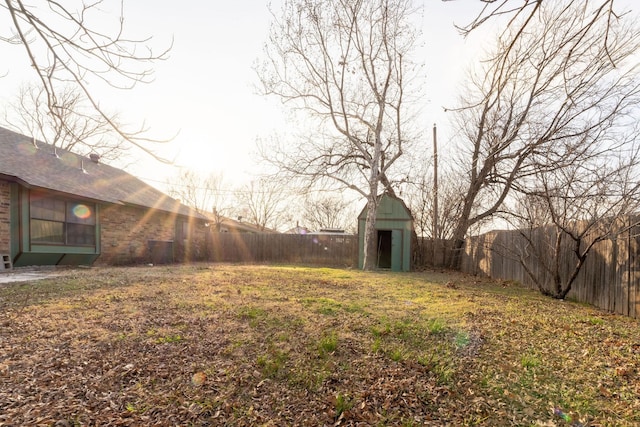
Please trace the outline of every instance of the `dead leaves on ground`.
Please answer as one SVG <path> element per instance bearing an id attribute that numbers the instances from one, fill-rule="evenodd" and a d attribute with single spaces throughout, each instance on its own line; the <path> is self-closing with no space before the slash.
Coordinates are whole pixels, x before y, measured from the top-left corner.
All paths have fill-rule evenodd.
<path id="1" fill-rule="evenodd" d="M 640 334 L 637 321 L 609 315 L 581 306 L 553 301 L 511 285 L 506 287 L 457 275 L 435 274 L 391 275 L 340 270 L 217 265 L 213 266 L 100 269 L 68 273 L 65 277 L 0 291 L 0 425 L 39 425 L 66 426 L 89 425 L 135 426 L 140 425 L 274 425 L 352 426 L 361 425 L 559 425 L 640 425 Z"/>

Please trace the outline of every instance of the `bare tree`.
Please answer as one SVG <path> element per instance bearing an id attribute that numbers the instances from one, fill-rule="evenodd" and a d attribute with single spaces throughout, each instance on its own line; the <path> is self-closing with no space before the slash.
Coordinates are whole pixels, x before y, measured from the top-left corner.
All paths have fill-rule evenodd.
<path id="1" fill-rule="evenodd" d="M 485 5 L 477 16 L 469 23 L 457 27 L 461 34 L 466 36 L 489 21 L 494 21 L 500 18 L 507 18 L 506 31 L 510 32 L 511 43 L 505 46 L 506 53 L 511 50 L 520 37 L 526 37 L 530 26 L 535 26 L 538 19 L 536 15 L 540 13 L 544 0 L 479 0 Z M 579 4 L 583 9 L 591 12 L 591 17 L 583 20 L 581 29 L 573 35 L 579 39 L 582 33 L 590 32 L 592 27 L 596 26 L 603 31 L 602 36 L 599 40 L 602 48 L 609 50 L 609 34 L 612 24 L 629 11 L 620 12 L 615 9 L 615 0 L 585 0 Z M 603 27 L 601 22 L 604 18 L 607 24 Z M 614 58 L 608 58 L 613 62 Z M 446 1 L 456 1 L 454 0 L 442 0 Z M 546 0 L 545 5 L 550 2 Z"/>
<path id="2" fill-rule="evenodd" d="M 527 17 L 526 32 L 520 32 L 521 25 L 500 37 L 497 51 L 472 78 L 473 88 L 467 90 L 461 108 L 454 110 L 465 145 L 460 151 L 465 156 L 460 162 L 468 179 L 461 216 L 453 234 L 457 250 L 451 260 L 451 267 L 458 266 L 463 240 L 470 226 L 492 217 L 501 211 L 512 190 L 526 187 L 531 177 L 560 170 L 591 158 L 605 159 L 610 144 L 617 146 L 629 140 L 626 133 L 632 112 L 640 99 L 639 76 L 632 57 L 640 46 L 640 33 L 629 19 L 619 18 L 614 22 L 609 19 L 611 15 L 594 11 L 582 2 L 538 2 L 535 14 Z"/>
<path id="3" fill-rule="evenodd" d="M 265 52 L 265 60 L 256 68 L 265 94 L 277 97 L 297 111 L 305 113 L 305 125 L 315 130 L 297 138 L 295 147 L 278 145 L 265 148 L 264 156 L 279 168 L 281 175 L 305 181 L 311 186 L 333 183 L 340 189 L 353 189 L 367 200 L 367 219 L 365 227 L 365 244 L 364 269 L 370 270 L 376 267 L 375 219 L 379 202 L 380 190 L 393 192 L 392 170 L 411 138 L 406 134 L 408 87 L 416 70 L 409 59 L 418 33 L 411 23 L 415 10 L 410 0 L 285 0 L 280 17 L 275 15 Z"/>
<path id="4" fill-rule="evenodd" d="M 461 209 L 463 204 L 461 182 L 458 176 L 450 173 L 440 173 L 439 179 L 438 216 L 438 226 L 436 231 L 433 227 L 434 204 L 432 175 L 426 173 L 417 177 L 415 181 L 411 178 L 405 187 L 403 194 L 411 211 L 414 221 L 417 234 L 424 237 L 439 239 L 451 239 L 454 229 L 459 219 Z"/>
<path id="5" fill-rule="evenodd" d="M 348 200 L 334 196 L 314 197 L 309 195 L 304 202 L 304 212 L 303 216 L 304 224 L 317 231 L 321 229 L 349 229 L 353 230 L 355 222 L 357 222 L 356 215 L 352 209 L 353 203 Z"/>
<path id="6" fill-rule="evenodd" d="M 212 216 L 215 222 L 215 228 L 219 231 L 225 215 L 230 212 L 229 201 L 229 194 L 226 190 L 222 173 L 211 172 L 207 175 L 203 175 L 189 169 L 184 168 L 180 170 L 176 176 L 167 180 L 168 194 L 185 204 L 192 207 L 198 212 Z"/>
<path id="7" fill-rule="evenodd" d="M 124 1 L 114 1 L 120 12 L 119 20 L 103 19 L 111 2 L 104 0 L 65 2 L 46 0 L 33 5 L 22 0 L 5 0 L 1 6 L 9 16 L 12 24 L 0 38 L 1 42 L 23 46 L 30 65 L 43 92 L 42 96 L 50 117 L 54 135 L 64 135 L 80 140 L 83 135 L 78 133 L 74 119 L 88 116 L 87 107 L 91 110 L 92 121 L 97 121 L 102 128 L 109 128 L 122 140 L 149 153 L 159 160 L 164 160 L 154 154 L 150 144 L 157 141 L 146 137 L 146 128 L 127 129 L 103 108 L 90 87 L 90 83 L 105 83 L 115 88 L 130 89 L 137 84 L 151 81 L 152 72 L 149 66 L 152 62 L 167 58 L 168 49 L 156 54 L 148 44 L 149 39 L 137 40 L 127 38 L 124 25 Z M 72 103 L 69 96 L 76 99 Z"/>
<path id="8" fill-rule="evenodd" d="M 238 203 L 236 209 L 239 212 L 239 216 L 246 217 L 251 222 L 256 225 L 263 231 L 269 228 L 275 230 L 279 228 L 282 224 L 291 221 L 291 213 L 286 202 L 289 196 L 283 186 L 281 181 L 267 178 L 260 178 L 245 185 L 237 192 L 236 197 Z"/>
<path id="9" fill-rule="evenodd" d="M 606 162 L 591 158 L 554 172 L 536 176 L 536 188 L 520 197 L 519 209 L 514 214 L 520 224 L 528 222 L 528 227 L 519 229 L 524 241 L 517 255 L 526 273 L 543 294 L 560 299 L 565 298 L 597 243 L 607 239 L 615 240 L 618 236 L 638 224 L 637 211 L 640 206 L 640 158 L 637 146 L 631 145 L 622 150 L 612 147 L 616 155 L 610 152 Z"/>
<path id="10" fill-rule="evenodd" d="M 91 108 L 83 103 L 81 94 L 72 86 L 66 88 L 60 94 L 58 100 L 60 116 L 63 118 L 64 126 L 60 127 L 57 119 L 50 114 L 46 101 L 46 94 L 42 87 L 31 84 L 22 85 L 14 101 L 10 106 L 11 113 L 5 111 L 5 122 L 20 131 L 26 131 L 31 135 L 53 146 L 83 154 L 95 153 L 105 160 L 112 160 L 122 157 L 128 148 L 119 136 L 114 135 L 112 128 L 103 120 L 95 116 Z M 117 115 L 111 115 L 110 120 L 114 123 L 118 122 Z"/>
<path id="11" fill-rule="evenodd" d="M 418 168 L 409 178 L 402 190 L 403 197 L 412 214 L 416 241 L 414 248 L 414 263 L 418 266 L 430 264 L 436 265 L 441 263 L 444 256 L 445 247 L 444 240 L 451 239 L 455 226 L 458 221 L 463 202 L 462 197 L 463 192 L 462 183 L 458 176 L 444 171 L 439 172 L 438 185 L 438 219 L 435 227 L 434 217 L 435 211 L 433 179 L 433 174 L 424 170 L 424 168 Z"/>

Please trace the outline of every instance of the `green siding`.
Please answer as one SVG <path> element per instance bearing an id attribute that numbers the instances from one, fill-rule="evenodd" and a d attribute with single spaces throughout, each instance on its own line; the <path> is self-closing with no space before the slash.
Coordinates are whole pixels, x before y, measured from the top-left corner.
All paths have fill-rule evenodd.
<path id="1" fill-rule="evenodd" d="M 20 190 L 20 186 L 15 183 L 11 183 L 10 208 L 10 245 L 11 257 L 13 261 L 20 251 L 21 244 L 20 239 Z"/>
<path id="2" fill-rule="evenodd" d="M 20 267 L 38 265 L 57 265 L 63 256 L 63 254 L 41 253 L 36 253 L 22 252 L 14 259 L 13 263 L 14 267 Z"/>
<path id="3" fill-rule="evenodd" d="M 404 224 L 407 221 L 413 221 L 409 211 L 401 200 L 391 197 L 386 194 L 382 196 L 378 209 L 377 216 L 377 221 L 383 220 L 398 221 Z M 361 220 L 366 220 L 367 214 L 367 210 L 365 206 L 358 218 Z"/>
<path id="4" fill-rule="evenodd" d="M 95 254 L 78 254 L 56 253 L 28 253 L 24 252 L 19 254 L 13 263 L 14 267 L 21 267 L 39 265 L 91 265 L 99 255 Z"/>
<path id="5" fill-rule="evenodd" d="M 386 194 L 381 197 L 376 218 L 375 229 L 380 230 L 391 231 L 391 271 L 410 271 L 411 265 L 411 245 L 413 226 L 412 218 L 410 213 L 403 202 L 399 199 L 391 197 Z M 359 250 L 359 268 L 362 268 L 364 260 L 364 236 L 365 224 L 367 216 L 367 210 L 365 206 L 358 218 Z"/>

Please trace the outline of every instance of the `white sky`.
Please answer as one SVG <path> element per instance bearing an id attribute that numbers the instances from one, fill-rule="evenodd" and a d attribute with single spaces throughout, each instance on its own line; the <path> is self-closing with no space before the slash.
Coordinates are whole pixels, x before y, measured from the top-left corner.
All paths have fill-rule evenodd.
<path id="1" fill-rule="evenodd" d="M 177 163 L 204 173 L 211 171 L 222 172 L 226 183 L 232 185 L 247 181 L 256 170 L 251 157 L 257 138 L 265 138 L 286 126 L 275 99 L 266 99 L 256 94 L 253 85 L 256 79 L 251 65 L 261 56 L 271 17 L 267 8 L 268 0 L 195 0 L 184 2 L 161 0 L 127 0 L 125 4 L 125 26 L 135 38 L 153 36 L 151 44 L 160 48 L 168 46 L 173 37 L 174 44 L 169 59 L 155 66 L 155 82 L 124 92 L 114 90 L 103 95 L 101 101 L 117 110 L 124 121 L 132 123 L 145 122 L 151 129 L 150 135 L 162 139 L 177 135 L 164 151 L 165 155 L 176 159 Z M 450 104 L 455 99 L 456 85 L 464 74 L 465 65 L 482 44 L 482 40 L 463 40 L 452 25 L 467 23 L 482 4 L 479 0 L 458 0 L 454 1 L 424 0 L 425 12 L 423 28 L 425 47 L 415 60 L 425 62 L 427 87 L 424 92 L 430 101 L 423 114 L 425 128 L 430 129 L 433 124 L 444 125 L 445 118 L 441 106 Z M 0 112 L 6 100 L 16 95 L 18 85 L 31 75 L 24 54 L 16 48 L 0 45 L 0 75 L 8 71 L 8 75 L 0 80 Z M 163 166 L 148 158 L 141 158 L 126 167 L 128 171 L 152 184 L 161 187 L 167 176 L 174 175 L 174 169 Z M 279 11 L 280 0 L 272 0 L 272 8 Z M 446 142 L 448 136 L 440 132 L 439 141 Z"/>

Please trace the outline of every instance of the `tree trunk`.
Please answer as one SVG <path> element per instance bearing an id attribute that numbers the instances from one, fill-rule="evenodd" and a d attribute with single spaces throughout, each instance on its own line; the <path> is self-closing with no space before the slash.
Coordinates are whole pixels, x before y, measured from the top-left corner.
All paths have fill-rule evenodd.
<path id="1" fill-rule="evenodd" d="M 367 216 L 365 224 L 364 249 L 363 270 L 371 271 L 377 268 L 377 235 L 375 226 L 379 201 L 378 196 L 378 190 L 380 179 L 379 169 L 382 146 L 379 135 L 380 131 L 378 128 L 378 134 L 375 139 L 374 152 L 371 161 L 371 170 L 369 178 L 369 188 L 367 204 Z"/>
<path id="2" fill-rule="evenodd" d="M 370 271 L 374 270 L 377 266 L 377 250 L 376 227 L 375 229 L 378 204 L 377 196 L 373 195 L 369 197 L 367 205 L 367 215 L 365 224 L 364 245 L 364 251 L 363 270 Z"/>
<path id="3" fill-rule="evenodd" d="M 461 256 L 464 246 L 465 240 L 456 238 L 453 245 L 452 249 L 449 255 L 448 268 L 455 270 L 460 270 L 462 257 Z"/>
<path id="4" fill-rule="evenodd" d="M 453 246 L 448 258 L 448 268 L 455 270 L 459 270 L 461 267 L 461 255 L 464 248 L 464 239 L 468 229 L 468 219 L 470 215 L 471 207 L 470 203 L 465 202 L 464 210 L 455 229 L 453 236 Z"/>
<path id="5" fill-rule="evenodd" d="M 461 269 L 462 252 L 464 248 L 465 237 L 470 226 L 470 220 L 473 203 L 477 196 L 480 190 L 479 180 L 475 176 L 471 178 L 471 182 L 466 195 L 462 211 L 452 237 L 454 243 L 452 251 L 449 255 L 448 266 L 450 269 L 457 270 Z M 476 169 L 476 159 L 472 168 Z"/>

